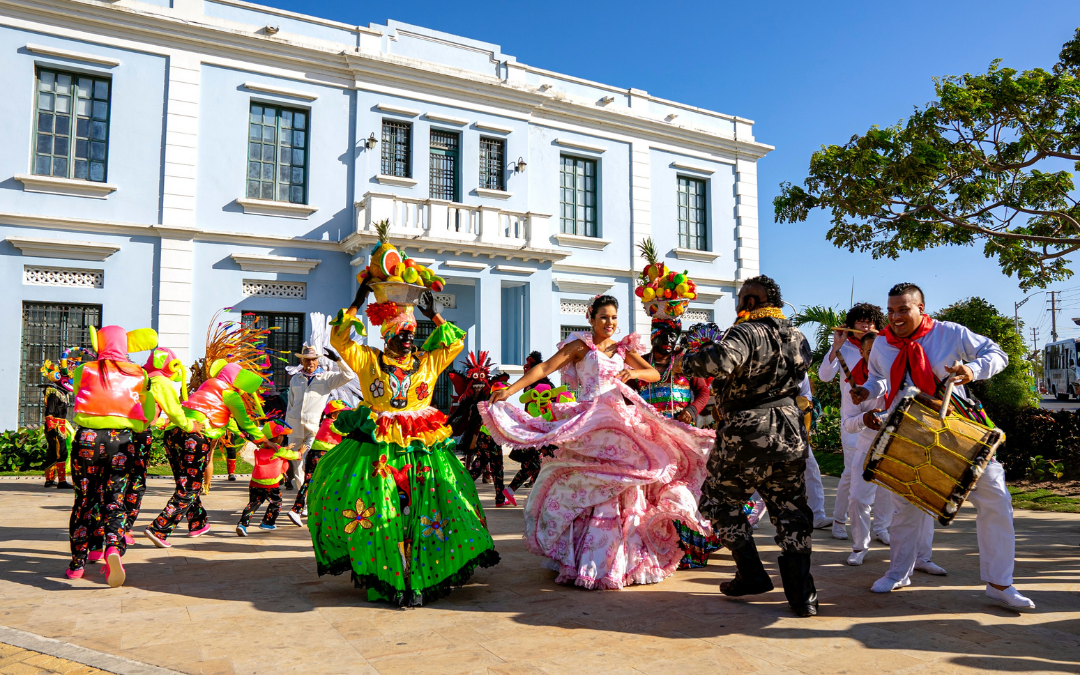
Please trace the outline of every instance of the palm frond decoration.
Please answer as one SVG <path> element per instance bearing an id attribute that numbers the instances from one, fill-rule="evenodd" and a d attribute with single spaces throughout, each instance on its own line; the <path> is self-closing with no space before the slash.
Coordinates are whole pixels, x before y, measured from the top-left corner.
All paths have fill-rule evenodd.
<path id="1" fill-rule="evenodd" d="M 648 237 L 637 244 L 637 249 L 649 264 L 655 264 L 659 262 L 659 257 L 655 247 L 655 245 L 651 237 Z"/>
<path id="2" fill-rule="evenodd" d="M 846 311 L 820 305 L 805 307 L 796 313 L 793 322 L 799 327 L 809 324 L 817 324 L 813 334 L 814 354 L 814 362 L 819 363 L 828 353 L 831 347 L 832 337 L 832 328 L 843 325 L 846 319 Z"/>
<path id="3" fill-rule="evenodd" d="M 378 238 L 378 242 L 380 245 L 389 241 L 389 232 L 391 225 L 389 219 L 385 219 L 376 223 L 375 224 L 374 229 Z"/>

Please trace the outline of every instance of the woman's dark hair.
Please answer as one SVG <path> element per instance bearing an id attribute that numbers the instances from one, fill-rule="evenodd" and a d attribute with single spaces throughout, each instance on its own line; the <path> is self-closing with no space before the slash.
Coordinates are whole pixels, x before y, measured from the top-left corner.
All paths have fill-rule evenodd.
<path id="1" fill-rule="evenodd" d="M 848 310 L 845 321 L 845 326 L 853 329 L 858 321 L 869 321 L 879 331 L 885 327 L 887 320 L 879 306 L 869 303 L 858 303 Z"/>
<path id="2" fill-rule="evenodd" d="M 771 278 L 765 275 L 759 275 L 745 280 L 744 285 L 753 285 L 762 288 L 765 292 L 767 305 L 774 307 L 782 307 L 783 302 L 780 289 L 777 283 Z"/>
<path id="3" fill-rule="evenodd" d="M 890 297 L 900 296 L 914 292 L 919 293 L 920 302 L 925 303 L 925 294 L 919 286 L 913 283 L 907 282 L 903 282 L 895 285 L 889 290 L 888 295 Z"/>
<path id="4" fill-rule="evenodd" d="M 604 306 L 614 306 L 617 311 L 619 305 L 618 300 L 613 296 L 604 294 L 594 297 L 586 311 L 586 319 L 591 321 L 596 312 Z"/>

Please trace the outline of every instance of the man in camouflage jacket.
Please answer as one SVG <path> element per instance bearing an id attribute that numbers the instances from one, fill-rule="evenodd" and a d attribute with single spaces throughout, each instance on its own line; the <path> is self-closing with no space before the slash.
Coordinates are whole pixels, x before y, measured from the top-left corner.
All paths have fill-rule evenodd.
<path id="1" fill-rule="evenodd" d="M 773 583 L 762 565 L 753 538 L 753 530 L 741 508 L 756 490 L 765 502 L 776 529 L 775 541 L 783 551 L 778 560 L 786 597 L 797 616 L 811 616 L 817 613 L 816 591 L 810 569 L 813 514 L 807 504 L 804 473 L 809 447 L 802 414 L 795 401 L 803 378 L 811 364 L 812 354 L 808 341 L 782 313 L 780 289 L 770 277 L 760 276 L 747 280 L 739 293 L 739 320 L 720 342 L 683 356 L 678 367 L 688 376 L 711 377 L 722 417 L 715 448 L 709 459 L 709 475 L 703 487 L 699 510 L 710 519 L 723 544 L 730 549 L 737 566 L 735 579 L 721 584 L 721 592 L 732 597 L 772 591 Z"/>

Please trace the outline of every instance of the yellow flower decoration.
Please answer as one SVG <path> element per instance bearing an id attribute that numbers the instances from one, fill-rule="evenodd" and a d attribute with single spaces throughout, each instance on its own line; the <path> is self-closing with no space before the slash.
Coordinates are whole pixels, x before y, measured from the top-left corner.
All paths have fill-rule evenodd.
<path id="1" fill-rule="evenodd" d="M 366 529 L 370 529 L 374 526 L 369 518 L 377 511 L 375 506 L 365 508 L 365 504 L 362 498 L 358 498 L 355 505 L 355 511 L 351 509 L 346 509 L 342 511 L 342 516 L 351 520 L 344 527 L 345 533 L 352 534 L 359 527 Z"/>

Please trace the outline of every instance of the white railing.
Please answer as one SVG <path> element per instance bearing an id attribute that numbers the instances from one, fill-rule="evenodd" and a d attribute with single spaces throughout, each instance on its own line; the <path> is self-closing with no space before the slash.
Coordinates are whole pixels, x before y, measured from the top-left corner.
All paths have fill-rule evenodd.
<path id="1" fill-rule="evenodd" d="M 372 231 L 375 223 L 389 218 L 391 225 L 391 233 L 443 240 L 458 240 L 480 244 L 504 245 L 514 247 L 549 248 L 547 220 L 551 217 L 543 214 L 508 211 L 492 206 L 477 206 L 436 199 L 419 199 L 369 191 L 357 205 L 357 232 Z"/>

